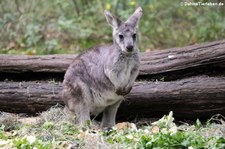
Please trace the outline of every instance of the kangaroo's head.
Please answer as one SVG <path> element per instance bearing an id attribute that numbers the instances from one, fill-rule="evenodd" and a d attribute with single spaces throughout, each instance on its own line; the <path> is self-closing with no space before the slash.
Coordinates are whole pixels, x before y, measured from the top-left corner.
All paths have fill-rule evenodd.
<path id="1" fill-rule="evenodd" d="M 125 53 L 132 53 L 137 51 L 138 50 L 136 42 L 137 42 L 137 25 L 141 16 L 142 16 L 142 11 L 141 7 L 140 7 L 136 9 L 136 10 L 128 19 L 128 20 L 124 22 L 122 21 L 117 17 L 113 15 L 109 12 L 105 10 L 105 16 L 107 20 L 108 23 L 112 26 L 113 30 L 113 40 L 114 44 L 118 45 L 124 54 Z"/>

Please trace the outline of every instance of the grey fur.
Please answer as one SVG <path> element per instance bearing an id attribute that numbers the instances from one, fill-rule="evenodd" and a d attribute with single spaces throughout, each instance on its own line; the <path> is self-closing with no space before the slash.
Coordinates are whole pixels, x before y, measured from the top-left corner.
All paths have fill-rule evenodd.
<path id="1" fill-rule="evenodd" d="M 105 15 L 108 22 L 113 28 L 113 44 L 109 45 L 101 46 L 93 48 L 82 54 L 77 57 L 69 67 L 64 77 L 63 86 L 63 99 L 65 103 L 65 111 L 76 114 L 77 115 L 79 124 L 82 126 L 85 124 L 86 120 L 90 120 L 90 114 L 97 115 L 103 111 L 103 116 L 101 126 L 104 127 L 110 127 L 115 125 L 115 119 L 117 110 L 121 102 L 124 98 L 124 95 L 128 94 L 132 88 L 132 86 L 138 74 L 140 62 L 139 57 L 139 51 L 136 44 L 136 35 L 134 38 L 134 34 L 136 34 L 136 25 L 142 14 L 142 9 L 139 7 L 131 16 L 125 23 L 107 11 L 105 11 Z M 123 35 L 123 38 L 119 37 Z"/>

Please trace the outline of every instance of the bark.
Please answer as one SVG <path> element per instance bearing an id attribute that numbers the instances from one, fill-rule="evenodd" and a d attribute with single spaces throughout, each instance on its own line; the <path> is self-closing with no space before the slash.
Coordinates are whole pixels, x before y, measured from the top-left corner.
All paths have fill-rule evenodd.
<path id="1" fill-rule="evenodd" d="M 75 55 L 41 55 L 37 56 L 21 55 L 0 55 L 0 72 L 20 73 L 29 72 L 38 72 L 57 73 L 64 73 L 68 67 L 71 62 L 72 64 L 73 59 L 77 56 Z"/>
<path id="2" fill-rule="evenodd" d="M 156 78 L 156 79 L 163 78 L 163 80 L 167 81 L 179 79 L 187 77 L 205 74 L 212 76 L 224 75 L 225 73 L 224 66 L 225 68 L 225 40 L 219 41 L 197 45 L 194 45 L 181 48 L 175 48 L 164 50 L 150 52 L 142 54 L 142 58 L 140 72 L 141 75 L 151 79 Z"/>
<path id="3" fill-rule="evenodd" d="M 205 44 L 195 45 L 185 47 L 181 48 L 176 48 L 164 50 L 156 51 L 145 53 L 142 54 L 141 74 L 156 74 L 174 71 L 179 70 L 183 70 L 189 68 L 197 67 L 212 64 L 217 64 L 221 65 L 221 63 L 225 64 L 225 40 L 220 40 L 222 41 L 218 41 Z"/>
<path id="4" fill-rule="evenodd" d="M 147 52 L 141 54 L 141 64 L 139 78 L 142 79 L 162 79 L 166 81 L 198 75 L 205 74 L 212 76 L 225 75 L 225 40 L 219 41 L 197 45 L 190 46 L 181 48 L 176 48 L 157 51 Z M 0 80 L 3 80 L 7 78 L 15 80 L 27 80 L 40 79 L 45 80 L 47 75 L 49 79 L 50 78 L 59 78 L 61 81 L 65 72 L 69 65 L 77 55 L 58 55 L 36 56 L 24 56 L 0 55 Z"/>
<path id="5" fill-rule="evenodd" d="M 62 87 L 61 83 L 47 82 L 0 82 L 0 111 L 2 111 L 20 113 L 34 114 L 47 109 L 57 104 L 58 103 L 62 103 L 61 99 L 60 94 Z"/>
<path id="6" fill-rule="evenodd" d="M 178 118 L 208 118 L 215 114 L 219 113 L 225 115 L 225 77 L 218 77 L 199 76 L 176 81 L 166 82 L 137 82 L 131 91 L 126 97 L 126 100 L 121 105 L 117 115 L 118 119 L 122 119 L 148 117 L 160 117 L 170 111 L 174 111 L 175 117 Z M 62 83 L 46 82 L 0 82 L 0 111 L 5 111 L 9 112 L 33 114 L 43 111 L 57 104 L 63 104 L 61 97 Z"/>
<path id="7" fill-rule="evenodd" d="M 141 117 L 160 117 L 170 111 L 173 111 L 176 118 L 210 118 L 212 115 L 220 113 L 220 114 L 225 115 L 225 77 L 218 78 L 214 77 L 202 76 L 193 77 L 176 81 L 166 82 L 151 82 L 141 83 L 135 86 L 131 93 L 127 97 L 127 101 L 123 102 L 121 106 L 120 112 L 124 115 L 120 115 L 125 117 L 130 115 L 134 116 L 135 115 Z"/>

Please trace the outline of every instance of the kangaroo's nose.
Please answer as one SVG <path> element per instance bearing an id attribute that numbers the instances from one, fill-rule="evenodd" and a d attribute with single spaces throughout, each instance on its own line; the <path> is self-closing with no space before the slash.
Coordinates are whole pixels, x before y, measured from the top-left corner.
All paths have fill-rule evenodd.
<path id="1" fill-rule="evenodd" d="M 133 46 L 131 45 L 127 46 L 126 48 L 128 52 L 132 52 L 133 50 Z"/>

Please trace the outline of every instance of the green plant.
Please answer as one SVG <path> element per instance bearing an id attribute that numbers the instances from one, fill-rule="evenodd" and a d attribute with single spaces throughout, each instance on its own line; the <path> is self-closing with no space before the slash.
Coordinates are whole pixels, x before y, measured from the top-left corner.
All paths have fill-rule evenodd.
<path id="1" fill-rule="evenodd" d="M 225 15 L 223 6 L 203 6 L 199 7 L 191 6 L 181 6 L 179 0 L 171 0 L 163 1 L 153 0 L 149 1 L 131 0 L 126 1 L 112 0 L 100 0 L 96 1 L 92 0 L 57 0 L 53 1 L 35 0 L 28 0 L 20 1 L 17 0 L 13 1 L 0 1 L 0 28 L 1 32 L 0 41 L 0 53 L 17 54 L 44 54 L 67 53 L 78 53 L 96 45 L 112 42 L 111 33 L 111 29 L 106 22 L 103 13 L 104 9 L 110 10 L 119 16 L 124 20 L 139 6 L 143 7 L 144 14 L 139 26 L 139 46 L 142 51 L 167 48 L 186 45 L 223 39 L 225 36 Z M 204 2 L 204 0 L 199 1 Z"/>
<path id="2" fill-rule="evenodd" d="M 15 138 L 13 141 L 13 145 L 14 143 L 15 147 L 23 149 L 30 149 L 34 148 L 41 149 L 48 149 L 52 148 L 52 144 L 49 142 L 42 142 L 42 141 L 37 139 L 33 136 L 25 136 L 27 137 L 19 138 Z"/>

